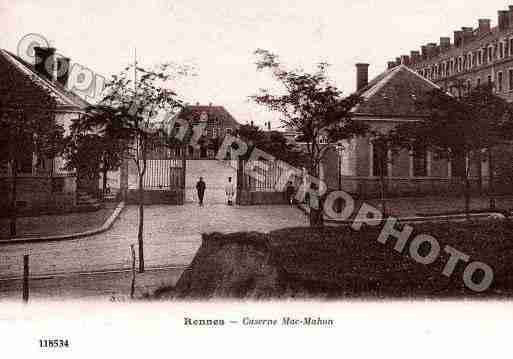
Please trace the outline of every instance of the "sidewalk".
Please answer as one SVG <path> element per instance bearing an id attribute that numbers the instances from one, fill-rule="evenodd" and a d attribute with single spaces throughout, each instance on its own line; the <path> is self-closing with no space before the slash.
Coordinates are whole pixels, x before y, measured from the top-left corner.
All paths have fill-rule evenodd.
<path id="1" fill-rule="evenodd" d="M 94 212 L 76 213 L 72 213 L 60 215 L 46 215 L 35 217 L 21 217 L 17 219 L 17 236 L 11 241 L 17 241 L 21 239 L 26 240 L 42 238 L 51 239 L 53 236 L 56 239 L 62 239 L 84 235 L 95 232 L 105 226 L 112 218 L 115 213 L 121 211 L 116 209 L 122 204 L 118 203 L 106 202 L 104 208 Z M 9 218 L 0 218 L 0 240 L 9 240 Z"/>
<path id="2" fill-rule="evenodd" d="M 429 197 L 414 197 L 392 198 L 386 199 L 386 203 L 387 215 L 398 218 L 420 217 L 460 213 L 465 214 L 465 202 L 462 196 L 457 197 L 451 196 L 431 196 Z M 496 197 L 496 207 L 495 211 L 504 212 L 502 211 L 511 212 L 513 209 L 513 195 L 501 196 Z M 471 197 L 470 206 L 470 211 L 487 211 L 489 208 L 489 197 L 481 196 L 479 197 Z M 355 209 L 350 219 L 354 218 L 363 202 L 373 206 L 379 210 L 382 208 L 380 199 L 371 199 L 363 201 L 355 199 Z M 308 213 L 309 209 L 305 204 L 299 204 L 298 206 L 303 212 Z"/>

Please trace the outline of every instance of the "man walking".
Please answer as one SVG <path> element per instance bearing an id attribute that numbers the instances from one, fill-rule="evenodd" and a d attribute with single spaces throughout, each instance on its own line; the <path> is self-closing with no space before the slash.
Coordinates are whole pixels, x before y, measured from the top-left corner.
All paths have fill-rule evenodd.
<path id="1" fill-rule="evenodd" d="M 203 205 L 203 201 L 206 185 L 207 184 L 203 181 L 203 177 L 200 177 L 199 180 L 196 185 L 197 193 L 198 194 L 199 206 L 202 207 Z"/>
<path id="2" fill-rule="evenodd" d="M 231 206 L 232 205 L 233 205 L 234 190 L 234 186 L 232 182 L 232 177 L 228 177 L 228 182 L 225 187 L 225 191 L 227 198 L 227 204 Z"/>
<path id="3" fill-rule="evenodd" d="M 294 203 L 294 198 L 295 188 L 291 181 L 288 181 L 286 188 L 286 191 L 285 191 L 287 203 L 291 205 L 291 207 Z"/>

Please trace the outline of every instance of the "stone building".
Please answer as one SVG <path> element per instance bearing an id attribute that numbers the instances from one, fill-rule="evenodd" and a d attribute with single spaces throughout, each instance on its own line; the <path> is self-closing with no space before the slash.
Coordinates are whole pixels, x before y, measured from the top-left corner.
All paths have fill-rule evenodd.
<path id="1" fill-rule="evenodd" d="M 509 101 L 513 101 L 513 6 L 509 6 L 509 10 L 498 10 L 497 26 L 492 26 L 491 19 L 479 19 L 476 27 L 464 27 L 453 32 L 452 42 L 450 37 L 440 37 L 440 41 L 422 45 L 420 50 L 411 51 L 409 54 L 400 56 L 388 63 L 388 69 L 402 64 L 409 67 L 424 77 L 450 92 L 457 95 L 459 91 L 468 91 L 469 88 L 486 83 L 493 85 L 495 93 Z"/>
<path id="2" fill-rule="evenodd" d="M 374 144 L 371 135 L 344 142 L 342 152 L 337 152 L 335 145 L 329 145 L 321 171 L 321 177 L 331 190 L 340 187 L 344 190 L 362 197 L 374 197 L 379 195 L 381 171 L 386 179 L 387 196 L 405 196 L 447 193 L 456 193 L 463 190 L 463 176 L 468 165 L 470 172 L 471 182 L 474 189 L 485 189 L 487 185 L 488 166 L 479 156 L 449 160 L 438 159 L 427 149 L 415 148 L 410 151 L 405 150 L 393 155 L 391 151 L 380 148 Z M 418 98 L 439 86 L 403 64 L 391 67 L 368 83 L 368 64 L 357 64 L 357 92 L 364 100 L 351 110 L 353 120 L 363 121 L 369 125 L 371 130 L 384 133 L 401 123 L 421 120 L 425 114 L 419 113 L 415 103 Z M 385 151 L 386 155 L 380 155 L 379 151 Z"/>

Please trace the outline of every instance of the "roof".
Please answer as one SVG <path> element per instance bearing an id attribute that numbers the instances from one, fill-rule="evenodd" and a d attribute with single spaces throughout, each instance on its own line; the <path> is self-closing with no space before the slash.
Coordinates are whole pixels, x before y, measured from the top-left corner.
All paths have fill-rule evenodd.
<path id="1" fill-rule="evenodd" d="M 449 59 L 455 57 L 466 55 L 470 52 L 478 50 L 485 46 L 492 45 L 498 40 L 504 38 L 510 38 L 513 34 L 513 29 L 510 28 L 502 30 L 497 26 L 490 29 L 490 31 L 482 34 L 475 34 L 470 40 L 465 40 L 462 46 L 457 46 L 452 43 L 448 49 L 439 53 L 431 58 L 422 60 L 410 65 L 412 67 L 416 69 L 432 65 Z"/>
<path id="2" fill-rule="evenodd" d="M 198 122 L 201 120 L 202 114 L 206 114 L 207 120 L 217 120 L 221 122 L 224 127 L 231 127 L 238 128 L 241 124 L 222 106 L 218 106 L 208 105 L 204 106 L 200 105 L 186 105 L 177 115 L 178 117 L 192 123 Z"/>
<path id="3" fill-rule="evenodd" d="M 376 77 L 357 93 L 364 100 L 350 111 L 356 115 L 360 115 L 382 117 L 421 117 L 415 104 L 416 100 L 428 92 L 435 89 L 441 89 L 435 84 L 404 65 L 399 65 L 382 73 Z"/>
<path id="4" fill-rule="evenodd" d="M 14 71 L 17 76 L 23 77 L 24 81 L 20 81 L 18 86 L 30 87 L 30 93 L 34 96 L 39 89 L 41 93 L 48 93 L 55 101 L 57 109 L 63 110 L 82 111 L 92 105 L 59 83 L 50 81 L 40 74 L 36 72 L 34 66 L 26 62 L 17 56 L 3 49 L 0 49 L 0 66 L 8 67 L 4 71 L 0 72 L 1 76 L 0 81 L 12 81 L 12 74 L 8 75 L 10 71 Z M 0 88 L 0 97 L 7 94 L 3 93 L 4 88 Z M 20 101 L 24 102 L 22 98 Z"/>

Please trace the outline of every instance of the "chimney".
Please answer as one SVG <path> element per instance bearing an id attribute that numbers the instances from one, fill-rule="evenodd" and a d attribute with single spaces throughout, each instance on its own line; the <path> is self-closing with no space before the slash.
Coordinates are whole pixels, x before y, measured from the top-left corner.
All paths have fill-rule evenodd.
<path id="1" fill-rule="evenodd" d="M 38 47 L 34 47 L 35 55 L 35 68 L 36 72 L 45 77 L 52 82 L 54 80 L 55 56 L 56 49 L 54 48 Z"/>
<path id="2" fill-rule="evenodd" d="M 57 79 L 58 83 L 65 87 L 67 83 L 69 77 L 70 67 L 70 58 L 66 57 L 61 57 L 57 58 Z"/>
<path id="3" fill-rule="evenodd" d="M 419 51 L 411 51 L 410 54 L 410 62 L 413 64 L 417 63 L 420 59 L 420 55 Z"/>
<path id="4" fill-rule="evenodd" d="M 509 26 L 509 11 L 505 10 L 499 10 L 498 13 L 498 24 L 499 30 L 504 30 L 508 28 Z"/>
<path id="5" fill-rule="evenodd" d="M 471 40 L 472 42 L 473 32 L 473 28 L 471 27 L 462 27 L 463 39 L 464 44 L 468 44 Z"/>
<path id="6" fill-rule="evenodd" d="M 425 59 L 423 60 L 427 59 L 427 46 L 423 46 L 425 45 L 421 46 L 421 53 L 422 59 Z"/>
<path id="7" fill-rule="evenodd" d="M 479 35 L 482 35 L 490 32 L 491 30 L 491 20 L 489 19 L 479 19 L 478 22 L 479 26 L 478 29 Z"/>
<path id="8" fill-rule="evenodd" d="M 356 64 L 357 72 L 357 76 L 356 80 L 357 84 L 356 83 L 357 91 L 358 91 L 367 86 L 368 82 L 368 70 L 369 64 L 363 63 L 358 63 Z"/>
<path id="9" fill-rule="evenodd" d="M 433 57 L 437 56 L 439 52 L 439 48 L 437 44 L 435 43 L 429 43 L 427 44 L 428 50 L 428 55 L 429 57 Z"/>
<path id="10" fill-rule="evenodd" d="M 389 70 L 395 67 L 396 67 L 396 62 L 394 61 L 388 61 L 387 64 L 387 69 Z"/>
<path id="11" fill-rule="evenodd" d="M 463 38 L 463 32 L 459 30 L 455 30 L 457 31 L 454 31 L 454 41 L 453 41 L 455 46 L 457 47 L 461 47 L 462 46 Z"/>
<path id="12" fill-rule="evenodd" d="M 440 49 L 441 51 L 445 51 L 449 49 L 450 47 L 450 37 L 440 37 Z"/>

